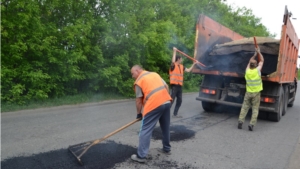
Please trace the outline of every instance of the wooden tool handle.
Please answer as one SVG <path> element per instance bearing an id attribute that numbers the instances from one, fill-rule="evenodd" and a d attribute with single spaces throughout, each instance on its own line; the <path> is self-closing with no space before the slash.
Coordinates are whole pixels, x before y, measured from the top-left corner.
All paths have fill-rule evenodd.
<path id="1" fill-rule="evenodd" d="M 84 151 L 77 157 L 80 159 L 82 155 L 86 153 L 88 149 L 104 140 L 113 135 L 128 127 L 137 122 L 141 120 L 141 118 L 137 119 L 135 119 L 135 120 L 131 122 L 116 130 L 108 134 L 107 135 L 100 139 L 95 140 L 88 146 L 84 149 Z"/>
<path id="2" fill-rule="evenodd" d="M 93 144 L 97 144 L 102 141 L 117 133 L 126 128 L 137 122 L 141 120 L 142 119 L 135 119 L 135 120 L 129 123 L 114 131 L 108 134 L 102 138 L 94 141 Z"/>
<path id="3" fill-rule="evenodd" d="M 188 58 L 195 62 L 197 61 L 197 60 L 193 58 L 181 51 L 177 49 L 175 50 L 177 51 Z M 200 62 L 197 63 L 200 64 L 202 66 L 207 67 L 205 65 Z"/>
<path id="4" fill-rule="evenodd" d="M 258 44 L 257 43 L 255 35 L 253 38 L 254 39 L 254 43 L 256 50 L 258 48 Z M 260 53 L 257 53 L 258 57 L 258 62 L 260 62 Z"/>

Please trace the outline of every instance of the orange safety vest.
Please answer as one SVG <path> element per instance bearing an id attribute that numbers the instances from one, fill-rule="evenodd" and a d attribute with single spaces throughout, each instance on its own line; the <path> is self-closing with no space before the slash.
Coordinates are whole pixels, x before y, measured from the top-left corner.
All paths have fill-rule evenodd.
<path id="1" fill-rule="evenodd" d="M 153 72 L 143 71 L 138 77 L 135 82 L 133 86 L 138 85 L 142 90 L 144 95 L 143 96 L 143 106 L 142 115 L 144 116 L 151 111 L 168 101 L 171 101 L 172 99 L 160 76 L 157 73 Z"/>
<path id="2" fill-rule="evenodd" d="M 183 78 L 184 68 L 182 64 L 180 64 L 174 63 L 175 67 L 173 71 L 170 70 L 172 69 L 169 70 L 170 84 L 173 84 L 182 86 L 183 84 Z"/>

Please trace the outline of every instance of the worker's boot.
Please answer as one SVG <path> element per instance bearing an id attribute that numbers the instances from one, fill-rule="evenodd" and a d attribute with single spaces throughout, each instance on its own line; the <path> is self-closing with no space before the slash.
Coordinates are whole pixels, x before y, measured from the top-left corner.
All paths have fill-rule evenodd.
<path id="1" fill-rule="evenodd" d="M 254 125 L 249 125 L 248 127 L 249 131 L 253 131 Z"/>
<path id="2" fill-rule="evenodd" d="M 157 148 L 158 151 L 162 153 L 167 155 L 171 155 L 171 151 L 165 151 L 165 150 L 161 148 Z"/>
<path id="3" fill-rule="evenodd" d="M 243 122 L 239 121 L 238 124 L 238 129 L 242 129 Z"/>
<path id="4" fill-rule="evenodd" d="M 174 115 L 171 117 L 176 118 L 182 118 L 182 116 L 178 115 Z"/>
<path id="5" fill-rule="evenodd" d="M 144 163 L 146 162 L 146 158 L 141 158 L 137 156 L 139 155 L 133 154 L 131 157 L 132 160 L 137 162 Z"/>

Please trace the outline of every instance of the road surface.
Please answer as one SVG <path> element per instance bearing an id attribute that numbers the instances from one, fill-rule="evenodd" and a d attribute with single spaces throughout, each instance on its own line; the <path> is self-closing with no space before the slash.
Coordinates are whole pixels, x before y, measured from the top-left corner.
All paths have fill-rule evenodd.
<path id="1" fill-rule="evenodd" d="M 68 150 L 69 146 L 103 137 L 135 119 L 136 113 L 134 100 L 111 101 L 96 103 L 31 110 L 6 113 L 2 113 L 1 118 L 1 169 L 10 169 L 27 168 L 32 169 L 49 168 L 116 168 L 121 169 L 142 168 L 174 168 L 235 169 L 293 169 L 300 168 L 300 144 L 299 140 L 300 134 L 300 95 L 298 91 L 294 105 L 278 123 L 260 119 L 252 132 L 248 131 L 249 115 L 241 131 L 237 129 L 238 110 L 227 108 L 218 113 L 214 112 L 206 112 L 202 109 L 201 102 L 195 100 L 197 93 L 184 94 L 183 101 L 179 114 L 184 117 L 180 119 L 176 118 L 171 118 L 171 138 L 172 154 L 168 156 L 160 153 L 155 149 L 161 147 L 159 124 L 154 130 L 146 165 L 131 161 L 130 156 L 136 152 L 140 122 L 134 124 L 91 148 L 82 156 L 83 166 L 78 165 L 76 159 Z"/>

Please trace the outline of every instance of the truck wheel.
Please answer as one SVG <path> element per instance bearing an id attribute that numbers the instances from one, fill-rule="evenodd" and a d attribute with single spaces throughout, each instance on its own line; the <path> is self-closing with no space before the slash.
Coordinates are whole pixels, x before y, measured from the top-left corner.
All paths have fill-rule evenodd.
<path id="1" fill-rule="evenodd" d="M 288 99 L 289 94 L 288 87 L 286 84 L 284 87 L 284 102 L 282 116 L 284 116 L 286 114 L 287 110 L 288 103 L 289 97 Z"/>
<path id="2" fill-rule="evenodd" d="M 290 104 L 289 102 L 287 106 L 289 107 L 293 107 L 293 104 L 295 99 L 297 88 L 297 87 L 296 85 L 294 92 L 293 91 L 293 96 L 291 96 L 295 98 L 294 99 Z"/>
<path id="3" fill-rule="evenodd" d="M 259 110 L 258 119 L 267 120 L 268 118 L 268 113 L 270 112 L 260 111 Z"/>
<path id="4" fill-rule="evenodd" d="M 277 105 L 278 107 L 278 112 L 274 113 L 271 113 L 270 111 L 269 116 L 269 120 L 277 122 L 279 122 L 282 116 L 282 114 L 284 106 L 284 94 L 283 89 L 284 88 L 280 87 L 280 95 L 279 100 L 277 104 L 279 105 Z"/>
<path id="5" fill-rule="evenodd" d="M 207 102 L 206 101 L 202 101 L 202 105 L 203 109 L 207 112 L 209 112 L 213 111 L 215 103 Z"/>

